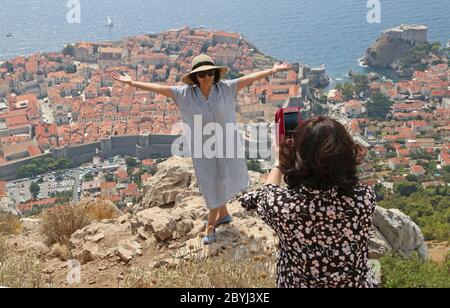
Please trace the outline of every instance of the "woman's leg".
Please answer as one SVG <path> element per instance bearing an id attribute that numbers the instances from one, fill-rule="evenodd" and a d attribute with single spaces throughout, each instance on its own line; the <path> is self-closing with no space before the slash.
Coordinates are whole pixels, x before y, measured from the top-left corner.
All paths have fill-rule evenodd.
<path id="1" fill-rule="evenodd" d="M 221 208 L 216 208 L 218 209 L 210 209 L 209 211 L 207 227 L 214 227 L 216 222 Z"/>
<path id="2" fill-rule="evenodd" d="M 218 215 L 217 220 L 220 220 L 229 215 L 229 213 L 227 209 L 227 207 L 228 206 L 224 205 L 220 208 Z"/>

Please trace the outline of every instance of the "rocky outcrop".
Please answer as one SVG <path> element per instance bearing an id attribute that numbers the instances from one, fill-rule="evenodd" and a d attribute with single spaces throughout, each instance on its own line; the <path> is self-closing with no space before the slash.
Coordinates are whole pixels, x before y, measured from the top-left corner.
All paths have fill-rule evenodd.
<path id="1" fill-rule="evenodd" d="M 75 232 L 72 236 L 70 242 L 72 246 L 72 251 L 73 257 L 77 259 L 83 264 L 100 259 L 109 259 L 115 261 L 122 261 L 127 263 L 135 257 L 142 255 L 141 237 L 148 239 L 152 238 L 149 234 L 142 230 L 142 236 L 138 235 L 136 225 L 133 233 L 133 217 L 127 214 L 115 220 L 99 222 L 95 222 L 86 227 Z"/>
<path id="2" fill-rule="evenodd" d="M 177 228 L 177 223 L 171 215 L 169 211 L 166 211 L 160 208 L 154 208 L 156 209 L 145 210 L 137 213 L 137 217 L 138 221 L 143 225 L 146 230 L 151 230 L 159 241 L 166 241 L 172 239 L 175 232 Z"/>
<path id="3" fill-rule="evenodd" d="M 392 251 L 398 254 L 408 257 L 415 251 L 421 259 L 426 260 L 428 257 L 427 247 L 424 241 L 423 235 L 419 227 L 406 215 L 399 210 L 395 209 L 389 209 L 389 210 L 378 207 L 377 208 L 374 215 L 373 225 L 382 237 L 378 237 L 378 243 L 380 239 L 384 239 L 387 245 L 384 247 L 377 247 L 379 251 L 383 251 L 387 252 Z"/>
<path id="4" fill-rule="evenodd" d="M 407 55 L 413 46 L 411 42 L 401 39 L 388 37 L 383 35 L 374 43 L 374 45 L 367 49 L 366 54 L 364 61 L 369 66 L 377 68 L 395 68 L 395 63 L 401 58 Z"/>
<path id="5" fill-rule="evenodd" d="M 150 181 L 146 188 L 145 196 L 139 206 L 135 207 L 136 211 L 147 208 L 158 207 L 173 207 L 180 203 L 183 198 L 194 195 L 199 195 L 197 187 L 198 188 L 193 165 L 190 159 L 184 159 L 179 157 L 175 157 L 158 165 L 158 172 Z"/>
<path id="6" fill-rule="evenodd" d="M 27 252 L 32 252 L 35 256 L 44 258 L 51 251 L 49 247 L 44 243 L 44 238 L 40 231 L 41 223 L 40 219 L 36 218 L 24 218 L 20 219 L 21 226 L 22 226 L 20 234 L 9 238 L 7 241 L 10 247 L 13 247 L 15 252 L 22 254 L 24 254 Z"/>
<path id="7" fill-rule="evenodd" d="M 5 198 L 0 198 L 0 213 L 5 213 L 14 215 L 18 216 L 21 214 L 15 209 L 15 205 L 13 201 L 8 197 L 3 197 Z"/>

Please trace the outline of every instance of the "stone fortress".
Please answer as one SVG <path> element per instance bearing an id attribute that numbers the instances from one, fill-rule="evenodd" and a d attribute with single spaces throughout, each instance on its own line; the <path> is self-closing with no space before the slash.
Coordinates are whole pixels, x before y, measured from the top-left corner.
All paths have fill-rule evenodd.
<path id="1" fill-rule="evenodd" d="M 384 30 L 382 33 L 388 37 L 401 39 L 409 41 L 416 43 L 426 43 L 427 39 L 428 27 L 424 25 L 406 24 L 402 24 L 402 25 L 392 28 Z"/>

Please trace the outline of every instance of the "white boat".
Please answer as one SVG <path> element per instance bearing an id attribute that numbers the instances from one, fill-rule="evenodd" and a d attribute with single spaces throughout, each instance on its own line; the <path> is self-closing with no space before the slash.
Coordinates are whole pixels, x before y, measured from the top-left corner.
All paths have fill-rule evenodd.
<path id="1" fill-rule="evenodd" d="M 114 25 L 114 24 L 111 19 L 109 15 L 108 18 L 107 22 L 105 26 L 109 27 L 113 27 Z"/>
<path id="2" fill-rule="evenodd" d="M 369 65 L 365 64 L 365 60 L 363 56 L 362 58 L 358 59 L 358 65 L 363 68 L 367 68 L 368 66 Z"/>
<path id="3" fill-rule="evenodd" d="M 12 37 L 12 33 L 8 33 L 7 35 L 6 33 L 6 37 Z"/>

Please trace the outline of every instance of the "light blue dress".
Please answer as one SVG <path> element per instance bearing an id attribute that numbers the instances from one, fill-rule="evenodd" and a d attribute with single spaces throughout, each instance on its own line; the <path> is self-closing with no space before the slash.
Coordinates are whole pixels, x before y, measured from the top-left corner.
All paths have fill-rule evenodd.
<path id="1" fill-rule="evenodd" d="M 222 206 L 249 187 L 249 180 L 246 159 L 242 155 L 238 155 L 239 150 L 244 151 L 242 135 L 235 132 L 227 134 L 226 123 L 236 124 L 236 116 L 235 111 L 238 79 L 219 81 L 212 88 L 207 101 L 203 95 L 199 87 L 190 85 L 172 87 L 175 102 L 180 109 L 183 122 L 190 128 L 191 135 L 188 143 L 200 190 L 205 200 L 208 209 L 215 209 Z M 214 123 L 222 129 L 223 137 L 211 129 L 210 135 L 203 134 L 199 129 L 203 130 L 208 123 Z M 218 154 L 211 158 L 206 158 L 201 149 L 207 145 Z M 194 136 L 202 136 L 198 140 L 196 148 L 194 142 Z M 234 155 L 226 155 L 231 152 L 234 147 Z M 197 122 L 201 118 L 202 126 Z M 197 123 L 193 124 L 196 117 Z M 195 147 L 196 152 L 192 151 Z"/>

